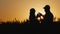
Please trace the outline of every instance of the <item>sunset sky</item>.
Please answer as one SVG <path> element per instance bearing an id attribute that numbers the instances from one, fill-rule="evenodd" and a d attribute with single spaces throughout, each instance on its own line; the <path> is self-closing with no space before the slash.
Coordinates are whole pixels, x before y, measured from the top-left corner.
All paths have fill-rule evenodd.
<path id="1" fill-rule="evenodd" d="M 49 6 L 50 4 L 51 10 L 52 14 L 53 12 L 54 17 L 60 18 L 60 0 L 0 0 L 0 21 L 11 21 L 15 19 L 16 18 L 18 20 L 23 21 L 29 18 L 29 12 L 31 8 L 35 8 L 36 12 L 36 15 L 39 11 L 40 12 L 43 14 L 45 13 L 43 7 L 48 4 Z"/>

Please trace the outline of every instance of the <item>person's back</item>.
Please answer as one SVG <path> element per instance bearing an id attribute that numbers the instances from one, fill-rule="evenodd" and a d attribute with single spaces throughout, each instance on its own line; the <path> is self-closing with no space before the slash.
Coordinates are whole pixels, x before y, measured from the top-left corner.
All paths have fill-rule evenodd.
<path id="1" fill-rule="evenodd" d="M 53 17 L 52 13 L 47 13 L 45 16 L 45 23 L 52 23 L 53 21 Z"/>
<path id="2" fill-rule="evenodd" d="M 46 13 L 45 16 L 44 22 L 47 23 L 52 23 L 53 21 L 53 15 L 50 11 L 50 6 L 48 5 L 47 4 L 44 8 Z"/>

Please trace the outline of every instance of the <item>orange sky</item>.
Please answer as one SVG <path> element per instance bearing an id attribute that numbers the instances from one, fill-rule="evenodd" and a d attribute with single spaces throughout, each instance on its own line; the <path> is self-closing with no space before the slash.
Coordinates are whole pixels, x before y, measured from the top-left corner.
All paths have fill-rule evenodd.
<path id="1" fill-rule="evenodd" d="M 60 0 L 0 0 L 0 21 L 10 21 L 16 18 L 18 20 L 22 21 L 26 19 L 28 19 L 29 15 L 29 11 L 31 8 L 35 8 L 36 12 L 36 15 L 39 11 L 40 12 L 44 14 L 44 10 L 43 7 L 48 4 L 49 5 L 51 6 L 51 11 L 55 17 L 59 18 L 60 16 Z"/>

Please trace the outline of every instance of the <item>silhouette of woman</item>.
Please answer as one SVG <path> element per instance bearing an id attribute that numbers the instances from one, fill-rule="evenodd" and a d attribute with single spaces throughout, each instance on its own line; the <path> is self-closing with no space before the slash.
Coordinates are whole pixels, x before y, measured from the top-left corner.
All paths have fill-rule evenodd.
<path id="1" fill-rule="evenodd" d="M 30 14 L 29 19 L 31 23 L 34 23 L 35 21 L 35 9 L 33 8 L 30 9 Z"/>

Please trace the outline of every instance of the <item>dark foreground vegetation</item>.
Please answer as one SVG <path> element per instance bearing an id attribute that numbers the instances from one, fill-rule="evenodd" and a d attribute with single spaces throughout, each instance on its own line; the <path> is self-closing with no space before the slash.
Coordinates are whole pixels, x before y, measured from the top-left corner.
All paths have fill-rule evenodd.
<path id="1" fill-rule="evenodd" d="M 37 24 L 33 23 L 35 24 L 27 22 L 20 24 L 18 22 L 12 23 L 7 22 L 9 23 L 4 24 L 6 23 L 1 24 L 0 27 L 0 32 L 9 33 L 17 33 L 15 32 L 22 33 L 48 33 L 49 34 L 54 33 L 52 34 L 57 33 L 58 33 L 59 30 L 60 32 L 60 23 L 57 22 L 55 23 L 48 24 L 36 23 Z"/>

